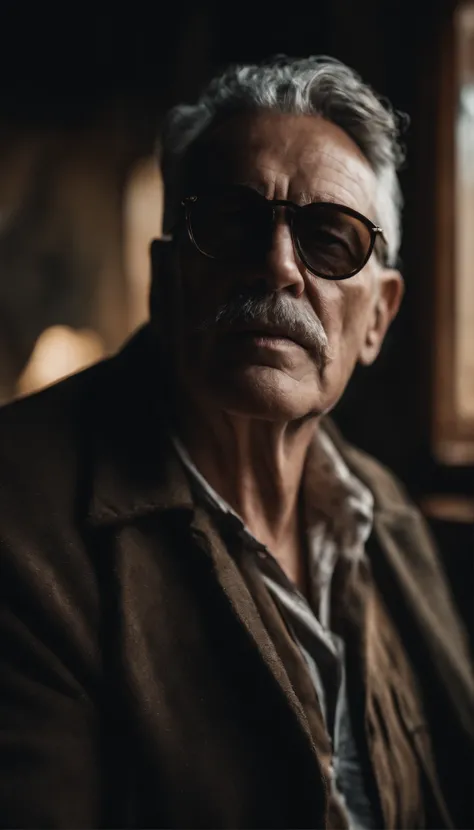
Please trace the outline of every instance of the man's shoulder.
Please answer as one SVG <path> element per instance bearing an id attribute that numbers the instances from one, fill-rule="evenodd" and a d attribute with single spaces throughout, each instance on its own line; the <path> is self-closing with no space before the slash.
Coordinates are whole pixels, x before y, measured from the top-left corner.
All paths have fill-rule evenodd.
<path id="1" fill-rule="evenodd" d="M 86 422 L 99 392 L 103 394 L 108 384 L 111 373 L 111 360 L 107 359 L 38 392 L 16 400 L 0 408 L 0 456 L 4 464 L 10 458 L 17 469 L 24 463 L 31 471 L 38 456 L 41 461 L 51 458 L 57 452 L 61 452 L 66 444 L 74 444 Z"/>
<path id="2" fill-rule="evenodd" d="M 106 358 L 81 371 L 68 376 L 40 390 L 18 398 L 0 407 L 0 426 L 4 427 L 19 420 L 32 422 L 32 420 L 47 414 L 59 414 L 67 409 L 69 403 L 75 402 L 82 392 L 86 392 L 88 387 L 94 383 L 96 377 L 106 374 L 111 360 L 110 358 Z"/>
<path id="3" fill-rule="evenodd" d="M 152 413 L 152 390 L 159 385 L 159 371 L 157 367 L 150 368 L 146 331 L 141 330 L 115 355 L 34 395 L 18 400 L 0 409 L 0 530 L 15 516 L 16 526 L 22 521 L 37 528 L 47 524 L 70 529 L 88 515 L 88 508 L 103 471 L 110 466 L 120 468 L 132 489 L 139 465 L 143 465 L 149 454 L 149 444 L 153 440 L 155 466 L 161 469 L 162 447 L 160 425 Z"/>
<path id="4" fill-rule="evenodd" d="M 94 420 L 93 411 L 110 382 L 111 360 L 105 360 L 44 390 L 13 402 L 0 409 L 0 538 L 3 544 L 15 547 L 23 540 L 21 549 L 34 548 L 40 538 L 48 537 L 51 545 L 54 537 L 60 547 L 73 537 L 80 487 L 88 460 Z"/>
<path id="5" fill-rule="evenodd" d="M 133 406 L 134 386 L 138 374 L 137 369 L 141 359 L 136 354 L 136 343 L 140 341 L 140 331 L 116 354 L 103 360 L 36 393 L 14 401 L 0 408 L 0 459 L 10 458 L 18 470 L 24 463 L 31 471 L 38 460 L 50 464 L 54 456 L 66 452 L 82 452 L 84 443 L 101 439 L 96 433 L 107 431 L 123 410 Z M 4 477 L 0 468 L 0 477 Z"/>

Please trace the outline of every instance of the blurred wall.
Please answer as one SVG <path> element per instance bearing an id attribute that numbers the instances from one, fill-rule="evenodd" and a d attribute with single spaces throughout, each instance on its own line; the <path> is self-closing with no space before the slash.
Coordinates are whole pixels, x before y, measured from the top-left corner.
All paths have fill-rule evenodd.
<path id="1" fill-rule="evenodd" d="M 146 314 L 147 260 L 144 241 L 161 223 L 160 183 L 151 163 L 157 129 L 166 107 L 179 100 L 191 100 L 213 71 L 231 60 L 259 59 L 282 51 L 290 54 L 327 53 L 346 61 L 412 119 L 406 138 L 408 161 L 401 175 L 405 201 L 402 259 L 407 291 L 404 304 L 377 364 L 368 371 L 358 370 L 335 416 L 349 437 L 394 468 L 416 496 L 439 490 L 468 493 L 473 469 L 441 467 L 434 458 L 431 445 L 431 369 L 433 354 L 433 207 L 432 184 L 435 169 L 436 71 L 440 38 L 453 3 L 449 0 L 378 0 L 324 0 L 298 3 L 283 13 L 272 2 L 243 0 L 235 6 L 212 2 L 167 5 L 166 20 L 159 7 L 117 6 L 111 11 L 31 8 L 19 2 L 2 4 L 0 11 L 0 396 L 4 400 L 14 394 L 40 334 L 53 325 L 96 334 L 104 354 L 114 351 Z"/>
<path id="2" fill-rule="evenodd" d="M 0 404 L 30 391 L 116 350 L 147 315 L 149 240 L 161 232 L 162 198 L 161 177 L 155 161 L 155 140 L 160 118 L 169 105 L 200 81 L 206 59 L 207 16 L 182 6 L 162 19 L 159 10 L 120 9 L 72 12 L 64 7 L 37 7 L 19 2 L 0 5 Z"/>
<path id="3" fill-rule="evenodd" d="M 119 139 L 111 142 L 114 127 L 106 121 L 79 131 L 10 128 L 2 131 L 0 161 L 0 333 L 1 388 L 4 399 L 14 393 L 16 380 L 24 369 L 39 335 L 50 326 L 61 324 L 77 329 L 89 328 L 96 331 L 106 351 L 114 349 L 121 343 L 127 323 L 126 306 L 127 289 L 122 260 L 122 181 L 125 150 Z"/>

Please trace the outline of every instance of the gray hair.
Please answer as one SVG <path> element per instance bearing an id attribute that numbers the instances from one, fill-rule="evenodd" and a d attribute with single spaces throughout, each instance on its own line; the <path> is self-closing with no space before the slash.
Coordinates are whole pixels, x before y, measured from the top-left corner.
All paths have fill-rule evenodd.
<path id="1" fill-rule="evenodd" d="M 212 80 L 194 105 L 181 104 L 173 108 L 165 119 L 160 140 L 162 169 L 165 188 L 165 230 L 170 230 L 174 223 L 190 149 L 216 124 L 239 112 L 264 109 L 293 114 L 309 114 L 321 116 L 344 130 L 360 148 L 376 175 L 379 183 L 376 208 L 378 223 L 383 227 L 388 245 L 388 262 L 396 264 L 400 244 L 402 197 L 397 172 L 405 157 L 400 140 L 401 128 L 406 117 L 395 111 L 388 102 L 379 96 L 351 69 L 336 59 L 323 56 L 294 59 L 282 55 L 258 65 L 233 65 Z"/>

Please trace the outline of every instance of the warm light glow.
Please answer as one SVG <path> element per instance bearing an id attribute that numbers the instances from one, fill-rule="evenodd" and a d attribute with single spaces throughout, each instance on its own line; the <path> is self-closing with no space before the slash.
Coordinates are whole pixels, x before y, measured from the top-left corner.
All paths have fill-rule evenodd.
<path id="1" fill-rule="evenodd" d="M 20 378 L 17 389 L 20 395 L 28 394 L 38 390 L 76 372 L 101 359 L 104 355 L 104 349 L 100 337 L 94 332 L 88 329 L 76 330 L 66 326 L 53 326 L 44 331 L 38 339 L 29 362 Z"/>
<path id="2" fill-rule="evenodd" d="M 140 161 L 131 173 L 124 196 L 124 245 L 125 267 L 128 283 L 129 300 L 128 313 L 130 330 L 133 330 L 148 318 L 148 299 L 150 280 L 150 262 L 149 249 L 151 240 L 161 236 L 162 230 L 163 196 L 163 184 L 161 174 L 155 158 L 151 157 Z"/>
<path id="3" fill-rule="evenodd" d="M 456 340 L 455 344 L 456 362 L 456 405 L 462 418 L 474 420 L 474 214 L 474 3 L 463 5 L 458 11 L 458 30 L 460 57 L 460 96 L 456 129 L 456 274 Z"/>

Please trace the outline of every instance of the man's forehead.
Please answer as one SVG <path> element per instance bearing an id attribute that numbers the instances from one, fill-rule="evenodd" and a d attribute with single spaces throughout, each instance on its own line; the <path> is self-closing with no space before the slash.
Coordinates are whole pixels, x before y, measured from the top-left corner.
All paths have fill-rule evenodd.
<path id="1" fill-rule="evenodd" d="M 374 202 L 376 177 L 363 153 L 351 138 L 339 127 L 320 117 L 309 115 L 294 115 L 263 111 L 233 117 L 212 131 L 205 143 L 204 149 L 206 174 L 213 183 L 228 180 L 250 185 L 271 198 L 290 198 L 301 204 L 321 199 L 341 202 L 359 209 L 368 209 Z"/>

